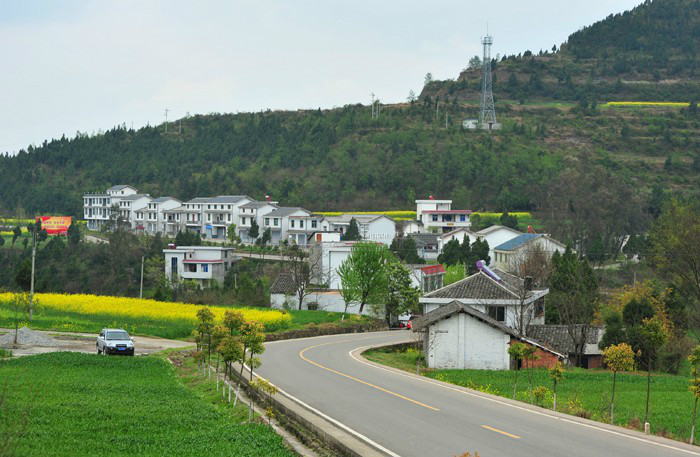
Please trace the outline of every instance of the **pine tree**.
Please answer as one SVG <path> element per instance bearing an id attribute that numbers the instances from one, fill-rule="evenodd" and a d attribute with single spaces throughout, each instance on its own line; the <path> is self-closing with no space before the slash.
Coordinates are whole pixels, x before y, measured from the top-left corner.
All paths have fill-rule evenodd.
<path id="1" fill-rule="evenodd" d="M 362 239 L 362 238 L 359 232 L 359 228 L 356 220 L 353 217 L 350 221 L 348 228 L 343 237 L 343 240 L 348 241 L 358 241 Z"/>
<path id="2" fill-rule="evenodd" d="M 248 236 L 249 238 L 254 240 L 258 238 L 259 234 L 259 226 L 255 218 L 252 218 L 250 229 L 248 231 Z"/>

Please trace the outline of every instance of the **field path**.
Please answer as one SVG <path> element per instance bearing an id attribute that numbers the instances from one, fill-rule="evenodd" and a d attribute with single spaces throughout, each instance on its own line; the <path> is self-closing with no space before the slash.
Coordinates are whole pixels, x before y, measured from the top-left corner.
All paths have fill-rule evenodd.
<path id="1" fill-rule="evenodd" d="M 62 351 L 92 353 L 96 352 L 95 346 L 97 334 L 91 333 L 80 333 L 66 332 L 46 331 L 34 330 L 38 333 L 50 336 L 56 340 L 57 346 L 21 346 L 17 348 L 10 348 L 14 356 L 20 356 Z M 167 349 L 189 347 L 194 343 L 183 341 L 149 337 L 133 336 L 136 351 L 136 355 L 145 355 L 161 351 Z M 0 328 L 0 333 L 5 333 L 14 332 L 13 329 Z"/>

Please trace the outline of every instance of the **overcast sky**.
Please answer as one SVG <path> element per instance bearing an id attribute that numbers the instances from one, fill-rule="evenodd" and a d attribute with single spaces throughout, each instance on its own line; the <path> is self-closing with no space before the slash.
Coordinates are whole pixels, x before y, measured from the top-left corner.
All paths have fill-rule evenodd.
<path id="1" fill-rule="evenodd" d="M 164 109 L 170 109 L 170 120 L 196 113 L 251 111 L 266 109 L 328 108 L 353 103 L 368 103 L 372 91 L 386 103 L 404 101 L 410 89 L 419 94 L 425 74 L 431 71 L 436 79 L 455 78 L 471 56 L 481 53 L 479 41 L 488 28 L 494 39 L 493 54 L 509 54 L 549 48 L 564 41 L 574 31 L 608 15 L 635 7 L 641 0 L 555 0 L 427 1 L 320 0 L 316 1 L 220 1 L 132 0 L 108 1 L 0 0 L 0 151 L 12 152 L 54 137 L 72 136 L 78 131 L 90 133 L 124 123 L 137 127 L 164 122 Z"/>

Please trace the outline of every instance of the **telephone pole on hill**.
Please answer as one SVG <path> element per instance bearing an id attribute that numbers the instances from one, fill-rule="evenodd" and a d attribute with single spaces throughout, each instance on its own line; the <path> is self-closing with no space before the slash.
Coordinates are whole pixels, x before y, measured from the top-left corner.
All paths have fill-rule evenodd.
<path id="1" fill-rule="evenodd" d="M 169 109 L 165 109 L 165 133 L 169 132 L 168 131 L 168 112 L 170 111 Z"/>

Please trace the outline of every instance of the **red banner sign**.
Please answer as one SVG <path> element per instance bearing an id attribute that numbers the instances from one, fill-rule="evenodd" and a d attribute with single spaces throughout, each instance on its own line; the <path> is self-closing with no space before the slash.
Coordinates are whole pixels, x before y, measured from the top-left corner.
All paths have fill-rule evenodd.
<path id="1" fill-rule="evenodd" d="M 68 216 L 67 217 L 47 216 L 41 216 L 36 218 L 37 221 L 41 220 L 42 228 L 46 230 L 48 235 L 63 235 L 67 234 L 68 227 L 72 224 L 72 217 Z"/>

